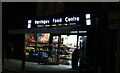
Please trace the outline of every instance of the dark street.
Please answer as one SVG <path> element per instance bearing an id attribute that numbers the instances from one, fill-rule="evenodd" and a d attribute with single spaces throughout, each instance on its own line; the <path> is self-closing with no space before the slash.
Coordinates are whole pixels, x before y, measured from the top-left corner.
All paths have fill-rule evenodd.
<path id="1" fill-rule="evenodd" d="M 27 73 L 40 72 L 48 72 L 46 73 L 50 72 L 54 73 L 57 72 L 62 73 L 60 72 L 64 73 L 62 72 L 66 73 L 70 72 L 73 73 L 71 72 L 77 73 L 80 71 L 78 70 L 74 70 L 70 67 L 72 66 L 58 65 L 40 65 L 37 63 L 30 62 L 26 62 L 25 67 L 25 69 L 23 73 Z M 6 71 L 10 72 L 8 71 L 15 72 L 16 73 L 21 72 L 21 62 L 23 61 L 12 59 L 8 59 L 10 60 L 6 60 L 4 61 L 3 72 L 5 69 L 5 73 Z"/>

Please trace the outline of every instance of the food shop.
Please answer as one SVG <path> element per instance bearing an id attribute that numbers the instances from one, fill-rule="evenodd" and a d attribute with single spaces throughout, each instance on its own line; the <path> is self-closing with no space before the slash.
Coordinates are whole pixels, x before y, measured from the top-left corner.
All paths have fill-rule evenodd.
<path id="1" fill-rule="evenodd" d="M 87 14 L 83 15 L 70 15 L 46 17 L 32 18 L 30 18 L 25 21 L 26 25 L 26 29 L 25 30 L 21 30 L 21 32 L 16 30 L 17 31 L 11 32 L 18 34 L 19 32 L 23 34 L 24 32 L 24 37 L 25 37 L 24 41 L 24 45 L 25 61 L 37 62 L 38 64 L 53 65 L 57 65 L 61 64 L 66 65 L 71 65 L 72 61 L 72 53 L 73 53 L 75 49 L 81 49 L 81 47 L 84 47 L 84 51 L 82 52 L 84 56 L 86 56 L 87 38 L 88 28 L 90 28 L 92 24 L 91 21 L 91 16 L 90 14 Z"/>

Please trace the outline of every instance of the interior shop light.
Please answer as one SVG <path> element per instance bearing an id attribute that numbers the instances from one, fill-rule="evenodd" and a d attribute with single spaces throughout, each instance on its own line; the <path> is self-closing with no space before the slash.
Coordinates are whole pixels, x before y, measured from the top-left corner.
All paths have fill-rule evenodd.
<path id="1" fill-rule="evenodd" d="M 70 33 L 77 33 L 77 31 L 70 31 Z"/>
<path id="2" fill-rule="evenodd" d="M 87 31 L 79 31 L 79 33 L 87 33 Z"/>

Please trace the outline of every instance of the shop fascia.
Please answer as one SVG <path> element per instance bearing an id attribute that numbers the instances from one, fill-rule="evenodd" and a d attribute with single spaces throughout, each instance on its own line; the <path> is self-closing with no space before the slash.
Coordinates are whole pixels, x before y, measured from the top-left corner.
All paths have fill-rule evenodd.
<path id="1" fill-rule="evenodd" d="M 57 18 L 59 19 L 53 18 L 52 21 L 48 20 L 35 20 L 34 24 L 50 24 L 50 22 L 55 23 L 62 23 L 64 20 L 66 23 L 75 21 L 79 21 L 81 19 L 78 17 L 67 17 L 63 18 Z"/>
<path id="2" fill-rule="evenodd" d="M 81 17 L 77 16 L 70 17 L 66 16 L 66 17 L 61 18 L 63 17 L 57 18 L 47 19 L 33 20 L 28 20 L 28 28 L 31 28 L 31 24 L 34 24 L 38 26 L 36 27 L 43 27 L 56 26 L 68 26 L 75 25 L 80 22 L 80 18 Z M 86 25 L 91 25 L 91 23 L 90 14 L 87 14 L 85 15 L 86 19 Z M 51 26 L 51 24 L 52 24 L 52 25 Z"/>

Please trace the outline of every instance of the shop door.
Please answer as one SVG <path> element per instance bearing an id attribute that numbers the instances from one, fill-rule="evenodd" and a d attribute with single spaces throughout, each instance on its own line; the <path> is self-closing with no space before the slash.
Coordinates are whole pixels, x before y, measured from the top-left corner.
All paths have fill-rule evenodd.
<path id="1" fill-rule="evenodd" d="M 83 64 L 81 59 L 86 57 L 86 49 L 87 43 L 86 45 L 87 41 L 87 35 L 85 34 L 80 34 L 79 33 L 78 38 L 77 42 L 78 40 L 77 44 L 77 48 L 80 49 L 79 54 L 80 57 L 78 61 L 78 67 L 82 67 L 81 64 Z"/>
<path id="2" fill-rule="evenodd" d="M 58 64 L 66 65 L 70 66 L 72 62 L 71 63 L 72 59 L 72 55 L 73 51 L 77 48 L 77 34 L 68 34 L 70 35 L 66 34 L 63 34 L 59 35 L 53 35 L 52 38 L 52 50 L 56 50 L 56 52 L 55 52 L 51 55 L 56 56 L 55 59 L 56 57 L 56 61 L 53 62 L 56 62 Z"/>
<path id="3" fill-rule="evenodd" d="M 59 58 L 60 60 L 59 56 L 60 50 L 61 36 L 59 35 L 60 36 L 56 35 L 51 35 L 51 41 L 52 49 L 48 51 L 51 51 L 49 53 L 48 62 L 54 64 L 59 64 Z"/>
<path id="4" fill-rule="evenodd" d="M 86 47 L 87 43 L 86 45 L 87 40 L 87 36 L 85 35 L 79 35 L 78 38 L 78 47 L 76 48 L 81 49 L 81 53 L 80 51 L 82 57 L 85 57 L 86 55 L 86 51 L 85 53 L 86 49 Z"/>

